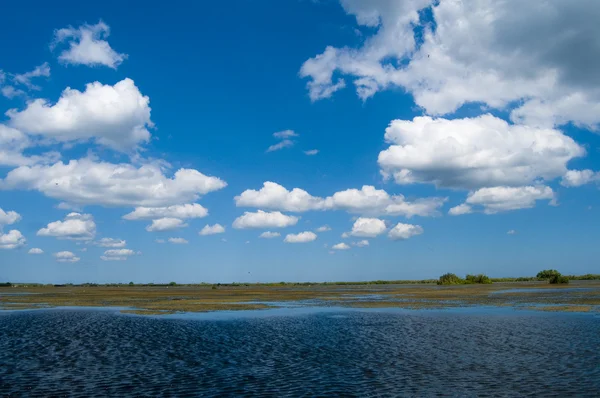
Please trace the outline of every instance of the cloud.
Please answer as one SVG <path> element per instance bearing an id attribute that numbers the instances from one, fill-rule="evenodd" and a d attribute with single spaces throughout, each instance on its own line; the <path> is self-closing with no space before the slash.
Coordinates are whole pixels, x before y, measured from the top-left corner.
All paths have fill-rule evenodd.
<path id="1" fill-rule="evenodd" d="M 395 120 L 391 122 L 385 133 L 385 141 L 393 145 L 380 153 L 378 162 L 385 176 L 393 176 L 397 184 L 430 183 L 438 187 L 469 189 L 504 185 L 509 186 L 526 185 L 538 180 L 551 180 L 566 173 L 566 164 L 571 160 L 585 155 L 585 150 L 572 139 L 558 130 L 536 128 L 527 126 L 511 125 L 499 118 L 487 114 L 474 118 L 455 119 L 451 120 L 441 118 L 415 117 L 413 121 Z"/>
<path id="2" fill-rule="evenodd" d="M 384 221 L 376 218 L 366 218 L 360 217 L 354 222 L 350 235 L 360 237 L 375 237 L 385 232 L 387 228 Z"/>
<path id="3" fill-rule="evenodd" d="M 175 218 L 167 217 L 158 219 L 154 220 L 153 219 L 151 225 L 146 226 L 146 231 L 150 232 L 154 232 L 171 230 L 179 228 L 183 228 L 189 226 L 183 220 Z"/>
<path id="4" fill-rule="evenodd" d="M 169 242 L 175 244 L 187 244 L 189 243 L 186 239 L 182 238 L 173 238 L 173 237 L 168 239 Z"/>
<path id="5" fill-rule="evenodd" d="M 570 170 L 565 173 L 561 180 L 561 185 L 568 187 L 576 187 L 584 185 L 593 182 L 600 182 L 600 172 L 595 172 L 586 168 L 585 170 Z"/>
<path id="6" fill-rule="evenodd" d="M 553 190 L 547 186 L 501 187 L 482 188 L 474 192 L 470 192 L 465 203 L 472 206 L 479 206 L 483 207 L 483 212 L 487 214 L 492 214 L 507 211 L 534 207 L 537 200 L 551 200 L 550 204 L 554 203 L 556 199 Z"/>
<path id="7" fill-rule="evenodd" d="M 290 140 L 286 139 L 276 144 L 270 145 L 266 152 L 270 152 L 280 150 L 286 148 L 292 147 L 294 144 L 294 142 Z"/>
<path id="8" fill-rule="evenodd" d="M 337 192 L 326 198 L 316 197 L 299 188 L 295 188 L 289 191 L 284 187 L 276 183 L 267 181 L 260 190 L 245 190 L 241 195 L 234 197 L 237 207 L 250 207 L 265 208 L 284 211 L 301 212 L 313 210 L 342 210 L 359 214 L 404 216 L 409 218 L 416 215 L 423 216 L 432 216 L 438 213 L 437 208 L 441 207 L 447 198 L 423 198 L 410 202 L 402 195 L 391 196 L 383 190 L 378 190 L 371 186 L 364 186 L 359 190 L 353 189 Z"/>
<path id="9" fill-rule="evenodd" d="M 332 249 L 337 250 L 349 250 L 350 248 L 350 246 L 345 243 L 339 243 L 332 246 Z"/>
<path id="10" fill-rule="evenodd" d="M 49 223 L 46 228 L 39 229 L 36 235 L 41 236 L 56 237 L 60 239 L 81 240 L 92 240 L 96 233 L 96 225 L 91 214 L 82 214 L 73 212 L 67 215 L 64 221 L 57 221 Z"/>
<path id="11" fill-rule="evenodd" d="M 517 234 L 517 231 L 513 229 L 510 230 L 506 233 L 509 235 L 513 235 Z"/>
<path id="12" fill-rule="evenodd" d="M 87 84 L 84 92 L 69 88 L 65 88 L 56 104 L 51 104 L 44 99 L 37 99 L 29 102 L 24 110 L 11 109 L 5 113 L 10 118 L 9 125 L 31 135 L 38 135 L 61 142 L 81 142 L 94 139 L 96 143 L 119 151 L 129 151 L 135 149 L 140 145 L 149 142 L 151 135 L 148 129 L 154 126 L 150 118 L 149 97 L 142 95 L 132 79 L 127 78 L 111 86 L 95 82 Z"/>
<path id="13" fill-rule="evenodd" d="M 458 205 L 449 209 L 448 214 L 454 216 L 472 213 L 473 212 L 471 206 L 467 205 L 469 204 L 462 204 Z"/>
<path id="14" fill-rule="evenodd" d="M 296 225 L 299 219 L 299 217 L 285 215 L 280 212 L 267 212 L 260 210 L 256 212 L 246 212 L 241 216 L 235 219 L 232 226 L 236 229 L 257 228 L 283 228 Z"/>
<path id="15" fill-rule="evenodd" d="M 395 227 L 390 230 L 388 234 L 388 237 L 393 240 L 405 240 L 418 235 L 422 234 L 424 231 L 421 226 L 417 225 L 398 223 Z"/>
<path id="16" fill-rule="evenodd" d="M 155 242 L 161 244 L 165 243 L 165 240 L 163 239 L 155 239 Z"/>
<path id="17" fill-rule="evenodd" d="M 131 256 L 137 254 L 133 250 L 129 249 L 111 249 L 105 251 L 103 256 L 99 257 L 104 261 L 123 261 L 127 260 Z"/>
<path id="18" fill-rule="evenodd" d="M 316 155 L 319 153 L 319 150 L 315 149 L 310 150 L 304 151 L 305 155 L 311 156 Z"/>
<path id="19" fill-rule="evenodd" d="M 367 27 L 370 33 L 358 48 L 328 46 L 322 53 L 306 61 L 301 67 L 300 76 L 310 79 L 307 84 L 312 101 L 326 98 L 345 86 L 343 77 L 352 78 L 359 97 L 365 100 L 380 91 L 399 86 L 413 95 L 415 102 L 429 114 L 438 115 L 452 113 L 465 103 L 481 103 L 500 110 L 517 103 L 518 108 L 511 113 L 513 120 L 533 125 L 553 126 L 573 121 L 577 125 L 593 127 L 600 121 L 600 96 L 598 70 L 600 66 L 600 28 L 597 22 L 600 10 L 593 0 L 571 2 L 549 1 L 541 5 L 514 0 L 504 1 L 484 0 L 475 2 L 415 0 L 409 1 L 372 1 L 340 0 L 347 14 L 355 16 L 358 24 Z M 429 6 L 433 20 L 421 19 L 418 14 Z M 421 43 L 417 48 L 415 33 Z"/>
<path id="20" fill-rule="evenodd" d="M 0 165 L 13 166 L 17 166 L 30 165 L 38 163 L 47 163 L 56 162 L 60 157 L 59 152 L 51 151 L 37 155 L 27 156 L 22 153 L 35 145 L 32 140 L 19 130 L 0 124 Z"/>
<path id="21" fill-rule="evenodd" d="M 62 51 L 58 58 L 60 62 L 67 64 L 94 66 L 106 66 L 110 68 L 115 69 L 127 58 L 126 54 L 118 53 L 114 51 L 106 40 L 110 33 L 110 27 L 100 20 L 97 24 L 93 25 L 84 24 L 77 28 L 70 27 L 56 30 L 54 33 L 54 40 L 51 46 L 52 49 L 61 43 L 67 42 L 70 47 L 66 50 Z"/>
<path id="22" fill-rule="evenodd" d="M 25 238 L 20 231 L 16 230 L 11 230 L 5 234 L 0 233 L 0 249 L 14 249 L 23 246 L 26 242 Z"/>
<path id="23" fill-rule="evenodd" d="M 207 176 L 193 169 L 180 169 L 171 177 L 166 176 L 160 166 L 155 164 L 144 164 L 138 167 L 128 164 L 116 164 L 96 161 L 90 158 L 84 158 L 79 160 L 72 160 L 66 164 L 61 162 L 51 165 L 22 166 L 10 171 L 0 183 L 0 190 L 17 189 L 37 190 L 49 197 L 81 205 L 126 206 L 167 206 L 195 201 L 201 195 L 224 188 L 227 184 L 219 178 Z"/>
<path id="24" fill-rule="evenodd" d="M 57 262 L 77 262 L 81 259 L 78 257 L 73 253 L 69 251 L 63 251 L 55 253 L 54 254 L 54 258 L 55 256 Z"/>
<path id="25" fill-rule="evenodd" d="M 14 75 L 13 81 L 17 83 L 25 86 L 31 90 L 40 90 L 41 88 L 31 83 L 31 79 L 37 77 L 50 77 L 50 69 L 49 65 L 46 61 L 45 63 L 41 65 L 36 67 L 33 71 Z"/>
<path id="26" fill-rule="evenodd" d="M 283 130 L 285 131 L 281 131 L 273 133 L 273 137 L 277 138 L 278 139 L 287 139 L 298 136 L 299 135 L 292 130 Z"/>
<path id="27" fill-rule="evenodd" d="M 28 254 L 42 254 L 45 252 L 42 249 L 38 248 L 31 248 L 28 252 Z"/>
<path id="28" fill-rule="evenodd" d="M 165 207 L 137 207 L 134 211 L 123 216 L 122 218 L 128 220 L 138 220 L 153 219 L 165 217 L 169 217 L 182 219 L 197 218 L 202 218 L 208 216 L 208 210 L 199 204 L 196 203 L 192 204 L 176 205 Z"/>
<path id="29" fill-rule="evenodd" d="M 353 246 L 360 247 L 364 247 L 369 246 L 369 241 L 367 240 L 360 240 L 362 241 L 357 241 L 352 243 Z"/>
<path id="30" fill-rule="evenodd" d="M 287 234 L 284 240 L 284 242 L 289 243 L 305 243 L 313 241 L 317 239 L 317 235 L 315 233 L 308 231 L 304 231 L 306 232 L 301 232 L 297 234 Z"/>
<path id="31" fill-rule="evenodd" d="M 96 246 L 105 247 L 118 248 L 122 248 L 126 246 L 126 240 L 123 240 L 111 238 L 103 238 L 96 242 Z"/>
<path id="32" fill-rule="evenodd" d="M 3 225 L 10 225 L 15 223 L 21 220 L 21 215 L 18 213 L 14 211 L 4 211 L 1 207 L 0 210 L 0 230 Z"/>
<path id="33" fill-rule="evenodd" d="M 320 227 L 319 227 L 314 231 L 318 232 L 326 232 L 331 230 L 331 229 L 328 225 L 324 225 Z"/>
<path id="34" fill-rule="evenodd" d="M 208 224 L 203 227 L 201 231 L 199 231 L 199 235 L 204 236 L 209 235 L 220 234 L 225 232 L 225 228 L 221 225 L 220 224 L 208 225 Z"/>
<path id="35" fill-rule="evenodd" d="M 265 231 L 267 232 L 263 232 L 259 237 L 260 238 L 270 239 L 275 238 L 280 236 L 281 234 L 277 232 Z"/>
<path id="36" fill-rule="evenodd" d="M 0 91 L 4 97 L 9 98 L 7 99 L 12 99 L 18 96 L 24 96 L 28 95 L 23 90 L 17 89 L 14 87 L 9 85 L 1 88 Z"/>

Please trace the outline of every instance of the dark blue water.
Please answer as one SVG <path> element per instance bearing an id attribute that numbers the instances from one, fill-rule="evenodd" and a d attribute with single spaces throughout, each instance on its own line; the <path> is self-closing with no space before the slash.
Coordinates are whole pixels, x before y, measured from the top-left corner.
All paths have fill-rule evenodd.
<path id="1" fill-rule="evenodd" d="M 266 316 L 224 320 L 164 319 L 123 315 L 108 311 L 51 310 L 24 312 L 0 315 L 0 396 L 62 396 L 85 397 L 123 396 L 426 396 L 598 396 L 600 392 L 600 318 L 594 315 L 541 313 L 512 311 L 427 311 L 373 312 L 365 311 L 321 312 L 291 316 Z"/>

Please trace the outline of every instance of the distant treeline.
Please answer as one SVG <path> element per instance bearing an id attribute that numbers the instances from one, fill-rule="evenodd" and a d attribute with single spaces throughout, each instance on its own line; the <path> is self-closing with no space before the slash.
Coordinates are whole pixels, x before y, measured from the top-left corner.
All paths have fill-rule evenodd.
<path id="1" fill-rule="evenodd" d="M 93 283 L 71 284 L 73 283 L 61 284 L 21 283 L 9 283 L 11 282 L 0 283 L 0 288 L 5 287 L 71 287 L 75 286 L 84 287 L 126 287 L 130 286 L 143 287 L 171 287 L 175 286 L 192 287 L 229 287 L 252 286 L 256 287 L 301 286 L 341 286 L 346 285 L 350 286 L 371 285 L 406 284 L 439 284 L 443 285 L 450 284 L 484 284 L 500 282 L 520 282 L 543 281 L 550 281 L 550 283 L 562 283 L 566 280 L 600 280 L 600 274 L 570 275 L 561 275 L 557 270 L 543 270 L 534 277 L 515 277 L 491 278 L 484 274 L 472 275 L 467 275 L 464 279 L 450 273 L 442 275 L 439 279 L 409 280 L 391 280 L 357 281 L 347 282 L 343 281 L 333 282 L 289 282 L 267 283 L 207 283 L 179 284 L 175 282 L 165 283 L 111 283 L 99 284 Z"/>

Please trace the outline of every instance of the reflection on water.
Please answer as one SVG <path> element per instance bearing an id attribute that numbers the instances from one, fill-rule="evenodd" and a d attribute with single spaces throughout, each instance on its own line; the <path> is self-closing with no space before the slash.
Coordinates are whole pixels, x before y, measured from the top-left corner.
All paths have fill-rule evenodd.
<path id="1" fill-rule="evenodd" d="M 229 396 L 252 395 L 277 396 L 407 396 L 453 395 L 458 396 L 549 396 L 594 396 L 600 391 L 600 318 L 591 315 L 534 313 L 513 311 L 366 311 L 326 309 L 322 312 L 291 316 L 230 317 L 226 320 L 158 318 L 120 315 L 107 311 L 68 310 L 32 311 L 7 314 L 0 317 L 0 395 L 31 396 Z"/>

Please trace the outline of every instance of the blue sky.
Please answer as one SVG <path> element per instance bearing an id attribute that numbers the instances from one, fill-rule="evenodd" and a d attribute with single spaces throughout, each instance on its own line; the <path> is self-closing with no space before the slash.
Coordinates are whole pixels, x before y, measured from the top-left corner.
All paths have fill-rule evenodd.
<path id="1" fill-rule="evenodd" d="M 546 267 L 570 274 L 598 272 L 600 136 L 600 82 L 595 71 L 600 64 L 596 4 L 584 1 L 547 3 L 541 10 L 527 6 L 518 13 L 509 5 L 483 2 L 471 9 L 456 1 L 238 1 L 213 3 L 174 2 L 153 9 L 110 1 L 94 4 L 70 2 L 60 9 L 45 5 L 11 4 L 1 18 L 0 108 L 0 280 L 48 282 L 206 282 L 359 280 L 432 278 L 446 272 L 511 276 L 532 275 Z"/>

